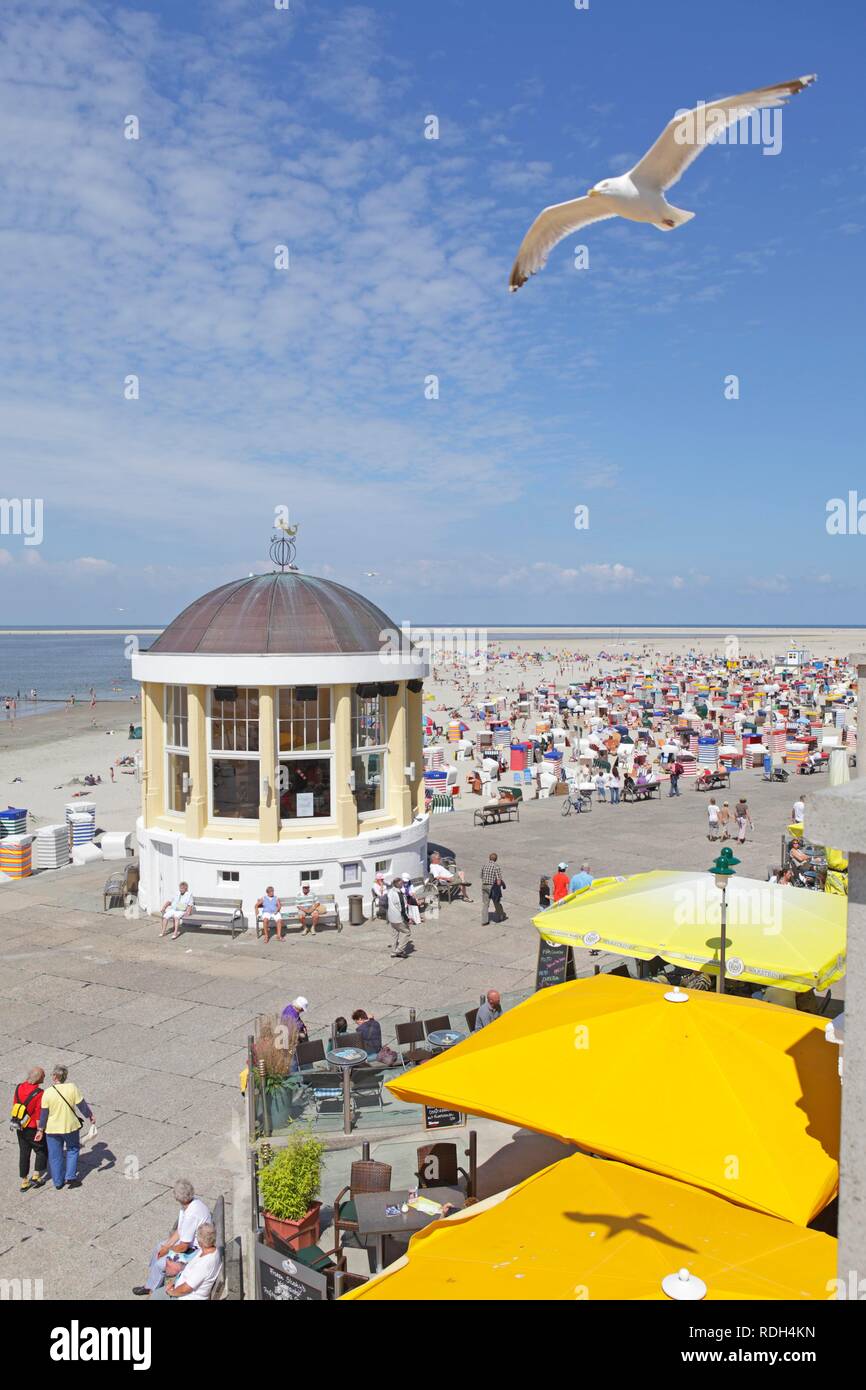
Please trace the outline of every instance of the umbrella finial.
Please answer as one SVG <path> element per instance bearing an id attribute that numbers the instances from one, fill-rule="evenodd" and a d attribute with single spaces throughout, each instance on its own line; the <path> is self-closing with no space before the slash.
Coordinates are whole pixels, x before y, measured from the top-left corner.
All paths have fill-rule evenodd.
<path id="1" fill-rule="evenodd" d="M 664 999 L 669 1002 L 680 1003 L 687 1002 L 690 994 L 680 989 L 677 984 L 673 989 L 665 993 Z"/>
<path id="2" fill-rule="evenodd" d="M 677 1273 L 666 1276 L 662 1281 L 663 1292 L 671 1299 L 677 1301 L 698 1301 L 704 1299 L 707 1293 L 707 1285 L 699 1277 L 692 1275 L 687 1268 L 681 1268 Z"/>

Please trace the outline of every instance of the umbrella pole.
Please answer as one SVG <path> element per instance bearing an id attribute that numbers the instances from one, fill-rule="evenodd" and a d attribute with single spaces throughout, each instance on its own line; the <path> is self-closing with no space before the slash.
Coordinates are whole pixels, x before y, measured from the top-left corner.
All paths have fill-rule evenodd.
<path id="1" fill-rule="evenodd" d="M 721 914 L 721 929 L 719 967 L 717 983 L 717 992 L 723 995 L 725 987 L 726 957 L 726 883 L 721 888 L 722 895 Z"/>

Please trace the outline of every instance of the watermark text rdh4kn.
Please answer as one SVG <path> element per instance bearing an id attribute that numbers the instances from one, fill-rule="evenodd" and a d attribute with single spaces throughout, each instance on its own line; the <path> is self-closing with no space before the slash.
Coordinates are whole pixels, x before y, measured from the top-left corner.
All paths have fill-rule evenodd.
<path id="1" fill-rule="evenodd" d="M 0 535 L 8 535 L 23 536 L 25 546 L 36 546 L 41 545 L 44 533 L 43 526 L 44 502 L 39 498 L 0 498 Z"/>

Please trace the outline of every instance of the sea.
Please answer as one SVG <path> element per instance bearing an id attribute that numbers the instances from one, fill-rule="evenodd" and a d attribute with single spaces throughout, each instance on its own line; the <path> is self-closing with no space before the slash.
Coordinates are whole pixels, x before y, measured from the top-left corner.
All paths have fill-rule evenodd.
<path id="1" fill-rule="evenodd" d="M 128 698 L 139 693 L 139 686 L 131 677 L 131 654 L 137 641 L 139 650 L 147 650 L 160 629 L 155 628 L 131 634 L 118 629 L 95 628 L 72 631 L 38 630 L 0 631 L 0 700 L 10 696 L 18 697 L 18 717 L 44 710 L 54 704 L 62 704 L 74 693 L 76 701 L 89 699 L 91 687 L 99 700 Z M 35 702 L 28 697 L 34 688 L 39 699 Z"/>
<path id="2" fill-rule="evenodd" d="M 88 699 L 92 687 L 98 699 L 128 699 L 139 692 L 138 684 L 131 677 L 131 655 L 137 642 L 139 650 L 145 651 L 163 628 L 156 625 L 134 631 L 97 626 L 78 629 L 8 628 L 0 631 L 0 699 L 17 696 L 19 716 L 40 711 L 53 704 L 63 704 L 73 693 L 77 700 Z M 555 645 L 556 639 L 575 638 L 582 629 L 564 626 L 514 628 L 491 626 L 484 630 L 487 639 L 507 646 L 509 639 L 520 641 L 538 639 L 540 646 Z M 636 654 L 653 634 L 653 628 L 626 629 L 622 627 L 605 631 L 597 627 L 581 631 L 616 644 L 618 653 L 625 655 L 630 642 Z M 693 627 L 677 632 L 678 638 L 690 634 L 698 637 L 704 629 Z M 31 701 L 29 693 L 35 688 L 39 701 Z"/>

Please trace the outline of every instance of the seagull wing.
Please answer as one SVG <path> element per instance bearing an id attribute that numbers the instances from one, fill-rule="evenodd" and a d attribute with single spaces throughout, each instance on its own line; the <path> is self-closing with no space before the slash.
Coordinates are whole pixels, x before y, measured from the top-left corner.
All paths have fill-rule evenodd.
<path id="1" fill-rule="evenodd" d="M 715 143 L 726 129 L 760 108 L 784 106 L 790 97 L 804 90 L 816 80 L 814 74 L 722 99 L 674 116 L 648 151 L 628 173 L 635 182 L 665 190 L 678 182 L 682 175 L 707 145 Z"/>
<path id="2" fill-rule="evenodd" d="M 612 202 L 601 195 L 583 197 L 544 209 L 534 221 L 523 240 L 511 273 L 509 289 L 514 293 L 534 274 L 545 266 L 550 251 L 564 238 L 585 225 L 616 216 Z"/>

